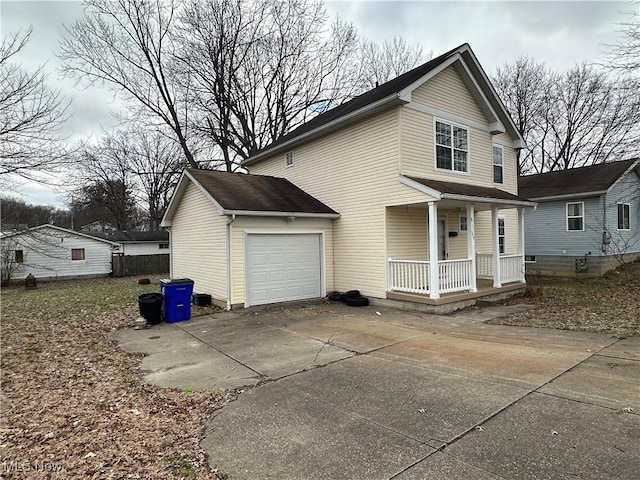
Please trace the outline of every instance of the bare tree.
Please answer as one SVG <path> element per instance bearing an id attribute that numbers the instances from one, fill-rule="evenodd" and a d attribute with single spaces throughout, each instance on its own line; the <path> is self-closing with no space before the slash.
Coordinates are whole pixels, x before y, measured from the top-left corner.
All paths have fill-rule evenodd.
<path id="1" fill-rule="evenodd" d="M 84 148 L 79 154 L 78 163 L 81 167 L 75 176 L 79 188 L 72 193 L 76 206 L 80 204 L 86 207 L 91 205 L 102 207 L 108 211 L 117 229 L 122 230 L 130 227 L 135 214 L 135 201 L 134 196 L 135 184 L 129 164 L 129 158 L 132 153 L 128 144 L 117 142 L 116 138 L 105 136 L 98 145 Z"/>
<path id="2" fill-rule="evenodd" d="M 11 176 L 44 182 L 48 181 L 46 175 L 68 161 L 69 157 L 64 145 L 63 125 L 69 116 L 68 107 L 59 91 L 50 90 L 46 84 L 46 76 L 42 66 L 34 72 L 28 72 L 22 69 L 19 64 L 13 62 L 14 56 L 22 50 L 30 39 L 31 29 L 24 32 L 20 31 L 4 39 L 0 48 L 0 184 L 5 188 L 12 188 Z"/>
<path id="3" fill-rule="evenodd" d="M 639 146 L 637 140 L 639 111 L 638 92 L 630 92 L 619 88 L 618 80 L 609 76 L 603 71 L 586 64 L 577 65 L 563 74 L 554 74 L 543 65 L 526 58 L 522 58 L 512 65 L 507 64 L 498 70 L 494 82 L 501 97 L 527 144 L 527 150 L 521 153 L 519 160 L 519 173 L 537 173 L 583 166 L 637 154 Z"/>
<path id="4" fill-rule="evenodd" d="M 237 160 L 245 158 L 335 102 L 337 92 L 336 79 L 348 55 L 354 51 L 356 44 L 355 33 L 352 26 L 336 20 L 327 33 L 327 19 L 321 2 L 316 0 L 274 2 L 267 0 L 223 0 L 214 2 L 191 1 L 182 17 L 182 51 L 188 53 L 181 57 L 182 77 L 190 82 L 192 103 L 197 113 L 194 122 L 198 131 L 220 149 L 224 168 L 229 171 L 237 169 Z"/>
<path id="5" fill-rule="evenodd" d="M 62 42 L 59 56 L 63 61 L 63 72 L 87 84 L 108 84 L 117 94 L 124 93 L 127 99 L 140 107 L 145 117 L 149 114 L 171 129 L 189 164 L 195 168 L 197 165 L 188 136 L 186 118 L 187 111 L 183 93 L 172 80 L 171 66 L 174 43 L 172 34 L 178 7 L 178 0 L 85 0 L 85 16 L 67 28 L 67 34 Z"/>
<path id="6" fill-rule="evenodd" d="M 636 86 L 640 80 L 640 2 L 636 1 L 631 3 L 635 9 L 630 14 L 629 20 L 620 24 L 623 36 L 621 40 L 615 44 L 609 45 L 606 66 L 620 73 L 633 76 L 635 80 Z"/>
<path id="7" fill-rule="evenodd" d="M 520 57 L 512 64 L 506 63 L 501 67 L 497 68 L 493 83 L 504 104 L 511 115 L 521 136 L 527 141 L 528 150 L 518 151 L 518 174 L 528 173 L 535 170 L 534 154 L 545 141 L 544 129 L 545 111 L 552 102 L 551 95 L 553 85 L 557 82 L 557 77 L 548 69 L 544 63 L 538 63 L 528 57 Z"/>
<path id="8" fill-rule="evenodd" d="M 361 91 L 371 89 L 410 70 L 433 56 L 433 52 L 424 55 L 421 45 L 409 45 L 404 38 L 395 36 L 391 41 L 384 40 L 382 44 L 366 40 L 361 42 L 359 55 L 361 60 L 358 64 L 361 68 L 357 75 L 359 77 L 356 83 Z"/>
<path id="9" fill-rule="evenodd" d="M 138 133 L 130 131 L 120 137 L 120 142 L 130 142 L 132 146 L 129 158 L 129 168 L 133 176 L 133 180 L 136 186 L 137 198 L 144 207 L 151 230 L 158 230 L 162 218 L 165 212 L 181 173 L 186 164 L 178 146 L 159 131 Z"/>
<path id="10" fill-rule="evenodd" d="M 24 255 L 21 259 L 16 258 L 17 254 L 18 246 L 17 242 L 13 238 L 9 237 L 10 238 L 4 238 L 0 240 L 0 286 L 4 287 L 8 285 L 11 281 L 22 265 L 25 257 Z"/>

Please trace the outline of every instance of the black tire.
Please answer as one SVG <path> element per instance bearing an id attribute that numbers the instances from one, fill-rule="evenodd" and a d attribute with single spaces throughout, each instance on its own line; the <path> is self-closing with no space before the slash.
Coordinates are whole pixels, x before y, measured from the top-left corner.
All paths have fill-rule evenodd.
<path id="1" fill-rule="evenodd" d="M 346 292 L 341 295 L 341 301 L 343 301 L 343 302 L 350 298 L 360 297 L 360 292 L 357 290 L 352 290 Z"/>
<path id="2" fill-rule="evenodd" d="M 369 305 L 369 301 L 367 297 L 359 296 L 355 296 L 357 297 L 351 297 L 346 299 L 345 301 L 346 305 L 351 306 L 358 307 L 367 306 Z"/>
<path id="3" fill-rule="evenodd" d="M 328 300 L 336 302 L 342 301 L 342 295 L 339 293 L 332 293 L 327 296 Z"/>

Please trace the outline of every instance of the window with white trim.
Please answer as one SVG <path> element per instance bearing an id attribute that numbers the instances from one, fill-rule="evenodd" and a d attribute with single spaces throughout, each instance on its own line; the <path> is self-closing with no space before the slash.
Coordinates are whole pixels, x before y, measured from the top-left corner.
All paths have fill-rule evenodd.
<path id="1" fill-rule="evenodd" d="M 462 231 L 467 231 L 468 229 L 467 216 L 465 216 L 461 215 L 459 218 L 459 230 Z"/>
<path id="2" fill-rule="evenodd" d="M 617 225 L 618 230 L 630 230 L 630 204 L 617 203 Z"/>
<path id="3" fill-rule="evenodd" d="M 536 256 L 534 255 L 525 255 L 525 263 L 536 263 Z"/>
<path id="4" fill-rule="evenodd" d="M 294 165 L 294 156 L 293 151 L 292 151 L 285 153 L 285 165 L 286 167 L 290 167 Z"/>
<path id="5" fill-rule="evenodd" d="M 73 248 L 75 249 L 71 249 L 71 257 L 72 261 L 85 260 L 85 249 L 83 248 Z"/>
<path id="6" fill-rule="evenodd" d="M 499 218 L 498 221 L 498 235 L 499 253 L 504 255 L 505 251 L 505 242 L 506 238 L 505 231 L 505 219 L 503 218 Z"/>
<path id="7" fill-rule="evenodd" d="M 435 126 L 436 162 L 436 168 L 460 172 L 468 173 L 468 133 L 467 129 L 440 121 L 436 121 Z"/>
<path id="8" fill-rule="evenodd" d="M 169 249 L 169 243 L 159 243 L 159 249 Z"/>
<path id="9" fill-rule="evenodd" d="M 496 183 L 503 184 L 503 148 L 498 145 L 493 145 L 493 182 Z"/>
<path id="10" fill-rule="evenodd" d="M 567 226 L 567 231 L 584 231 L 584 202 L 569 202 L 566 204 Z"/>

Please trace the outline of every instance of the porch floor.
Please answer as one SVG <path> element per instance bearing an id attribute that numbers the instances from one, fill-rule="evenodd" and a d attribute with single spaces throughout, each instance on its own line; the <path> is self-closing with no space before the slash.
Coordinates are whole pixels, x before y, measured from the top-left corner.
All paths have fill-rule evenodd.
<path id="1" fill-rule="evenodd" d="M 515 293 L 520 290 L 525 290 L 526 284 L 519 282 L 515 282 L 503 284 L 501 288 L 493 288 L 493 280 L 485 279 L 477 279 L 477 292 L 456 292 L 443 294 L 437 299 L 432 299 L 427 295 L 399 292 L 387 292 L 386 297 L 390 300 L 396 300 L 437 306 L 440 305 L 445 305 L 468 300 L 477 299 L 494 296 L 509 292 Z"/>

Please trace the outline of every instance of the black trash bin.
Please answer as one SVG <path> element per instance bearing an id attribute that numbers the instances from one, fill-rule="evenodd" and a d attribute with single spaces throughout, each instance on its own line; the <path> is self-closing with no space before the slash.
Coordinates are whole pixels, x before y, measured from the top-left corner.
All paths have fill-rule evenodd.
<path id="1" fill-rule="evenodd" d="M 140 316 L 147 320 L 147 324 L 153 325 L 158 324 L 162 321 L 162 316 L 163 294 L 159 293 L 146 293 L 139 295 L 138 299 Z"/>

